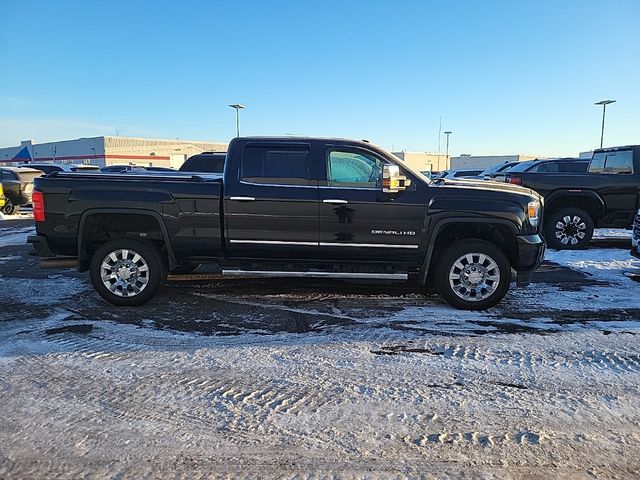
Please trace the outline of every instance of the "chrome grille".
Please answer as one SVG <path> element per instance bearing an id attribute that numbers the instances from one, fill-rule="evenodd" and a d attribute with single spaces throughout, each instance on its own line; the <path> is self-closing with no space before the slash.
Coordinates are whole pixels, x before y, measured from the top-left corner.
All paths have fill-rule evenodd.
<path id="1" fill-rule="evenodd" d="M 639 210 L 635 217 L 633 227 L 633 232 L 632 234 L 634 239 L 640 239 L 640 212 Z"/>

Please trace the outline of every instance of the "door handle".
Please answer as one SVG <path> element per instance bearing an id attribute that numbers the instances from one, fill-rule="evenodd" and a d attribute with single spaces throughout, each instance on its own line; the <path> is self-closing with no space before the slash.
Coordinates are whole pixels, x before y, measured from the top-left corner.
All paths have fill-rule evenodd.
<path id="1" fill-rule="evenodd" d="M 332 204 L 347 204 L 348 202 L 347 200 L 339 199 L 323 199 L 323 203 Z"/>
<path id="2" fill-rule="evenodd" d="M 254 201 L 255 199 L 254 197 L 242 196 L 232 196 L 231 195 L 230 200 L 239 201 Z"/>

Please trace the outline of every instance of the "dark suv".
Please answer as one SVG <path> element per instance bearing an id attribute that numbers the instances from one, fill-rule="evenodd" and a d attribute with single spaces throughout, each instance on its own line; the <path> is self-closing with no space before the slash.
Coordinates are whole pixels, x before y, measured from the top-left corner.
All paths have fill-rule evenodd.
<path id="1" fill-rule="evenodd" d="M 569 173 L 584 174 L 586 173 L 590 162 L 590 158 L 582 158 L 564 157 L 566 158 L 542 159 L 538 159 L 521 162 L 507 169 L 500 174 L 496 176 L 495 180 L 502 180 L 513 183 L 519 184 L 517 180 L 513 181 L 512 179 L 518 179 L 518 173 L 546 173 L 550 174 L 559 173 Z"/>
<path id="2" fill-rule="evenodd" d="M 17 167 L 0 167 L 0 181 L 2 184 L 6 201 L 4 206 L 1 210 L 2 214 L 12 215 L 17 210 L 18 206 L 32 204 L 33 179 L 43 175 L 42 171 L 29 168 Z"/>

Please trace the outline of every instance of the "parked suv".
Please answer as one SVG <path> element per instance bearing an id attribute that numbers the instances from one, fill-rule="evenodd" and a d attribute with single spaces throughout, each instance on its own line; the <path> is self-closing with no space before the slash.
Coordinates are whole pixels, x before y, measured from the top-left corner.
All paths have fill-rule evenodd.
<path id="1" fill-rule="evenodd" d="M 34 179 L 43 175 L 42 171 L 29 168 L 17 167 L 0 167 L 0 181 L 3 187 L 5 198 L 6 196 L 5 205 L 2 207 L 1 212 L 8 215 L 13 215 L 19 206 L 23 205 L 32 204 L 32 199 L 33 183 Z"/>
<path id="2" fill-rule="evenodd" d="M 502 180 L 516 184 L 520 184 L 518 174 L 526 172 L 531 173 L 545 173 L 549 174 L 560 173 L 571 173 L 582 174 L 586 173 L 590 162 L 589 158 L 581 158 L 566 157 L 554 159 L 538 159 L 521 162 L 504 170 L 501 174 L 496 175 L 495 179 L 498 180 L 503 176 Z"/>

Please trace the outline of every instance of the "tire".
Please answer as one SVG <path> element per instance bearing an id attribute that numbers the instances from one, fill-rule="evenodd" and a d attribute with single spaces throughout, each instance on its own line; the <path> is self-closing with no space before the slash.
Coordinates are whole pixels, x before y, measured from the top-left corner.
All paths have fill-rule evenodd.
<path id="1" fill-rule="evenodd" d="M 188 262 L 179 265 L 169 273 L 179 275 L 184 275 L 192 273 L 193 271 L 197 269 L 200 265 L 199 263 L 194 263 Z"/>
<path id="2" fill-rule="evenodd" d="M 435 271 L 435 284 L 441 296 L 450 304 L 458 309 L 471 310 L 484 310 L 497 304 L 507 293 L 511 279 L 511 266 L 505 254 L 492 243 L 478 239 L 467 239 L 457 242 L 444 250 L 437 260 Z"/>
<path id="3" fill-rule="evenodd" d="M 590 215 L 582 209 L 571 207 L 562 208 L 552 213 L 545 222 L 544 231 L 545 239 L 549 247 L 557 250 L 568 249 L 583 249 L 587 248 L 592 238 L 594 229 L 594 224 Z"/>
<path id="4" fill-rule="evenodd" d="M 166 281 L 167 273 L 167 262 L 157 247 L 149 241 L 125 238 L 119 238 L 110 241 L 101 246 L 93 255 L 90 264 L 90 278 L 95 289 L 106 301 L 119 306 L 135 306 L 143 304 L 151 298 Z M 103 273 L 106 279 L 103 282 Z"/>
<path id="5" fill-rule="evenodd" d="M 13 201 L 9 196 L 6 196 L 6 199 L 5 204 L 2 208 L 1 212 L 6 215 L 12 215 L 16 212 L 18 207 L 16 205 Z"/>

